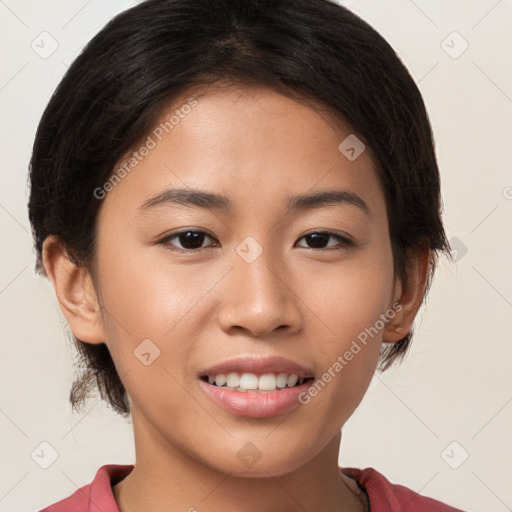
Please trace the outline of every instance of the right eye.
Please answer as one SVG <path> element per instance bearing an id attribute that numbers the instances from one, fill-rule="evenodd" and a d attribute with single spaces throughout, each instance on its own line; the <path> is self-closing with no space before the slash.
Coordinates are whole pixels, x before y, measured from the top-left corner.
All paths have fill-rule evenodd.
<path id="1" fill-rule="evenodd" d="M 217 240 L 213 236 L 204 231 L 190 229 L 186 229 L 166 236 L 157 242 L 164 244 L 167 248 L 181 252 L 196 252 L 200 249 L 210 248 L 208 246 L 202 247 L 205 237 Z M 170 241 L 176 239 L 183 247 L 177 247 Z M 219 245 L 217 242 L 210 247 L 214 247 Z"/>

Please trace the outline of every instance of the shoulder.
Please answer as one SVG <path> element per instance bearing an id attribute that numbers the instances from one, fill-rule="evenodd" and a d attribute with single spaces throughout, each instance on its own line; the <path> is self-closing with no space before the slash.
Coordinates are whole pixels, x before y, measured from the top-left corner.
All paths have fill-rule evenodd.
<path id="1" fill-rule="evenodd" d="M 112 486 L 130 473 L 134 466 L 132 465 L 121 465 L 110 464 L 102 466 L 98 469 L 92 482 L 78 489 L 71 495 L 39 511 L 40 512 L 87 512 L 100 510 L 104 512 L 119 512 L 118 508 L 113 495 Z"/>
<path id="2" fill-rule="evenodd" d="M 455 508 L 436 500 L 421 495 L 404 486 L 392 483 L 376 470 L 371 467 L 363 469 L 351 468 L 339 468 L 343 474 L 356 480 L 360 486 L 364 488 L 367 492 L 370 504 L 371 512 L 400 512 L 404 511 L 411 512 L 464 512 L 459 509 Z"/>

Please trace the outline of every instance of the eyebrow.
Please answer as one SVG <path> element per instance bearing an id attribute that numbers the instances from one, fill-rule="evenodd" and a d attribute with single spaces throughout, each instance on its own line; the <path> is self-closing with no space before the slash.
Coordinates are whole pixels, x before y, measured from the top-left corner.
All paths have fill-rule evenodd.
<path id="1" fill-rule="evenodd" d="M 139 212 L 143 213 L 156 206 L 171 205 L 191 207 L 196 207 L 213 210 L 228 211 L 232 211 L 232 204 L 229 198 L 218 194 L 191 188 L 172 188 L 166 190 L 147 200 L 139 207 Z M 301 194 L 288 197 L 287 200 L 286 212 L 304 211 L 326 206 L 339 205 L 349 205 L 354 206 L 360 209 L 367 215 L 371 215 L 369 206 L 361 197 L 351 191 L 340 189 L 324 190 L 308 194 Z"/>

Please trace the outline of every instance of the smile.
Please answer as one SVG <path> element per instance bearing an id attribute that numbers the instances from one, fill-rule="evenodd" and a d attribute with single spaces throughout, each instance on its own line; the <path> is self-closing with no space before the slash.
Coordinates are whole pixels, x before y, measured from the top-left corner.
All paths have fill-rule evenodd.
<path id="1" fill-rule="evenodd" d="M 225 411 L 231 414 L 248 418 L 268 418 L 291 412 L 302 404 L 299 400 L 301 394 L 306 393 L 315 378 L 299 378 L 293 374 L 264 374 L 258 378 L 255 374 L 243 373 L 241 374 L 232 374 L 200 377 L 198 382 L 201 388 L 211 400 L 215 404 Z M 258 389 L 241 388 L 240 383 L 244 386 L 255 385 L 256 381 Z M 286 377 L 286 386 L 278 387 L 278 378 L 281 385 Z M 259 389 L 260 384 L 263 388 L 273 386 L 273 389 Z M 216 384 L 217 379 L 221 382 L 225 381 L 222 386 Z M 292 384 L 295 380 L 294 386 L 288 386 L 288 378 Z M 234 387 L 227 386 L 228 383 L 239 385 Z"/>
<path id="2" fill-rule="evenodd" d="M 299 378 L 297 374 L 277 373 L 279 374 L 271 373 L 263 374 L 259 376 L 253 373 L 246 372 L 241 374 L 234 372 L 229 373 L 205 376 L 200 377 L 202 380 L 214 386 L 241 392 L 253 391 L 260 392 L 271 392 L 278 391 L 285 388 L 291 388 L 297 385 L 302 385 L 306 379 L 302 377 Z"/>

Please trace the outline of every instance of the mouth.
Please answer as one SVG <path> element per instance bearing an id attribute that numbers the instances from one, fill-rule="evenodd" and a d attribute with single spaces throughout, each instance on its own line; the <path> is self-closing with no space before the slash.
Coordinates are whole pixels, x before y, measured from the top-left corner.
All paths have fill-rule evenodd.
<path id="1" fill-rule="evenodd" d="M 223 389 L 241 392 L 270 393 L 281 391 L 285 389 L 299 387 L 314 380 L 314 376 L 299 376 L 294 373 L 287 373 L 283 372 L 277 373 L 265 373 L 259 374 L 248 372 L 241 373 L 237 372 L 230 372 L 225 374 L 221 373 L 217 374 L 206 374 L 199 377 L 202 381 L 216 387 Z"/>
<path id="2" fill-rule="evenodd" d="M 245 392 L 249 391 L 253 392 L 266 393 L 278 392 L 290 388 L 298 387 L 314 379 L 314 374 L 311 369 L 284 357 L 254 357 L 254 355 L 247 355 L 224 361 L 199 371 L 197 375 L 204 382 L 218 388 Z"/>
<path id="3" fill-rule="evenodd" d="M 241 417 L 257 419 L 270 418 L 291 412 L 302 404 L 301 397 L 313 383 L 314 375 L 301 375 L 279 371 L 272 373 L 268 371 L 258 373 L 235 371 L 224 373 L 211 372 L 207 373 L 202 373 L 197 377 L 201 389 L 218 407 L 231 414 Z"/>

